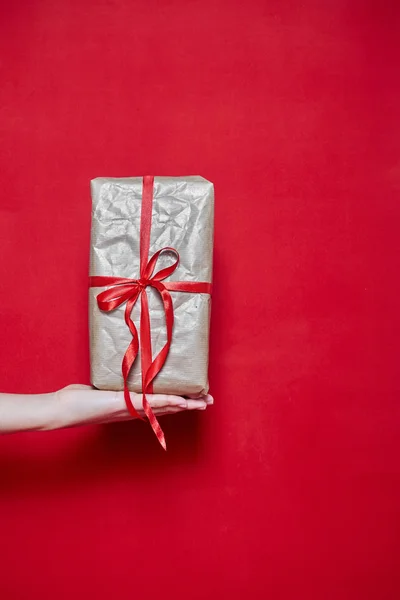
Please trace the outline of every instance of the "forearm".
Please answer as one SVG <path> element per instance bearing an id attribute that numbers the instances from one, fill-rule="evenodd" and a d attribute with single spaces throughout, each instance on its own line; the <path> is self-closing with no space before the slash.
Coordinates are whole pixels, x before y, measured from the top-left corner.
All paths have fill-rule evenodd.
<path id="1" fill-rule="evenodd" d="M 64 389 L 57 392 L 45 394 L 26 395 L 12 394 L 0 394 L 0 433 L 14 433 L 19 431 L 48 430 L 78 425 L 128 419 L 130 418 L 125 406 L 122 393 L 118 392 L 107 392 L 96 390 L 88 394 L 85 390 L 73 389 Z"/>

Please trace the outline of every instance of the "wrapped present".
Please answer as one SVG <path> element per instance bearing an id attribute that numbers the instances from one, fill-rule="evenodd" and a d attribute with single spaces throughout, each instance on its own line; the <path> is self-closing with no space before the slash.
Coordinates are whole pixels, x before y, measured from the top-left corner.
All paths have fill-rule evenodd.
<path id="1" fill-rule="evenodd" d="M 89 303 L 90 330 L 91 382 L 98 389 L 124 390 L 126 403 L 132 415 L 137 416 L 130 399 L 129 391 L 143 392 L 143 407 L 161 443 L 165 448 L 165 440 L 146 398 L 146 393 L 160 393 L 184 395 L 203 394 L 208 391 L 208 356 L 211 297 L 214 199 L 213 184 L 200 176 L 180 177 L 147 177 L 141 178 L 96 178 L 90 182 L 93 206 L 92 215 Z"/>

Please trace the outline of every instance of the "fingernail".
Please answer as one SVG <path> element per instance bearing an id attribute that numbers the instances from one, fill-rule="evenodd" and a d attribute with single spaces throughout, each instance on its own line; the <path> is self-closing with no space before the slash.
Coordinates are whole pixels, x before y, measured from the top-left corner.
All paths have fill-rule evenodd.
<path id="1" fill-rule="evenodd" d="M 206 401 L 208 405 L 212 405 L 214 402 L 214 400 L 212 396 L 208 395 L 206 398 Z"/>
<path id="2" fill-rule="evenodd" d="M 205 406 L 197 409 L 203 411 L 206 410 L 207 407 Z"/>
<path id="3" fill-rule="evenodd" d="M 187 408 L 188 406 L 188 404 L 186 403 L 182 403 L 178 405 L 180 408 Z"/>

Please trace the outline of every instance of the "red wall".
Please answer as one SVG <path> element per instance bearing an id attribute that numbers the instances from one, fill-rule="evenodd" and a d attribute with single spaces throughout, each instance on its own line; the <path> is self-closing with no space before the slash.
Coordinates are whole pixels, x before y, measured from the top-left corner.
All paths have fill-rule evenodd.
<path id="1" fill-rule="evenodd" d="M 0 279 L 2 283 L 0 322 L 0 391 L 47 392 L 72 382 L 88 383 L 87 288 L 90 213 L 89 180 L 96 176 L 200 174 L 216 183 L 215 287 L 212 328 L 211 381 L 217 404 L 204 414 L 178 416 L 164 421 L 170 451 L 164 455 L 148 427 L 133 423 L 11 436 L 0 438 L 0 595 L 2 599 L 221 599 L 399 599 L 400 404 L 399 399 L 399 217 L 400 161 L 399 4 L 394 1 L 330 1 L 112 0 L 10 1 L 1 4 L 0 45 L 1 67 L 0 112 L 1 142 Z"/>

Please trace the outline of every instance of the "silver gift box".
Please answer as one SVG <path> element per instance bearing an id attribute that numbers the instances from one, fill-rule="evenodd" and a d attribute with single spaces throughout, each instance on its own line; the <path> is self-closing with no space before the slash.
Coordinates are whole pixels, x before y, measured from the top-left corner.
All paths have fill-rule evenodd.
<path id="1" fill-rule="evenodd" d="M 174 247 L 180 254 L 180 264 L 167 281 L 181 281 L 212 282 L 213 223 L 214 217 L 214 184 L 199 176 L 183 177 L 155 177 L 149 258 L 158 250 L 165 247 Z M 140 229 L 142 177 L 126 178 L 97 178 L 91 181 L 92 212 L 90 276 L 111 276 L 138 279 L 140 275 Z M 154 393 L 165 393 L 182 395 L 207 393 L 208 389 L 209 334 L 211 299 L 208 294 L 199 293 L 171 292 L 174 310 L 173 339 L 166 362 L 154 381 Z M 103 312 L 98 307 L 96 297 L 105 288 L 91 287 L 89 293 L 91 384 L 100 389 L 123 390 L 123 381 L 121 367 L 124 354 L 132 338 L 124 319 L 125 304 L 111 312 Z M 165 314 L 158 293 L 149 286 L 147 292 L 149 303 L 153 359 L 166 342 Z M 131 391 L 141 392 L 140 352 L 129 375 L 128 385 Z M 132 310 L 132 318 L 139 330 L 141 304 L 139 299 Z M 168 254 L 161 254 L 155 271 L 170 265 L 172 261 Z"/>

